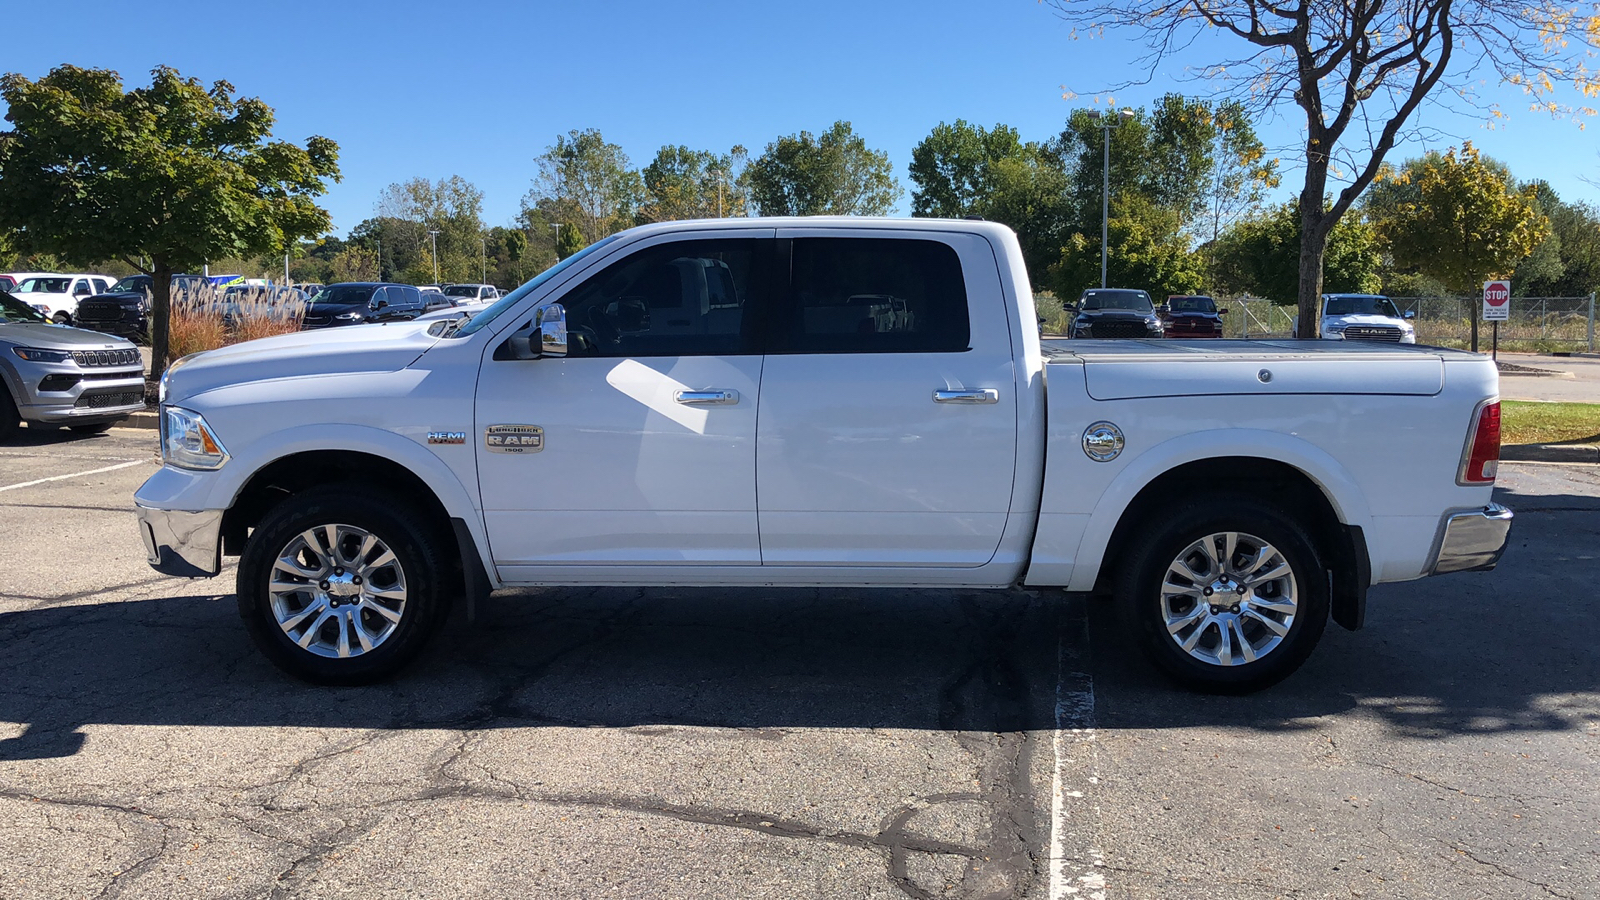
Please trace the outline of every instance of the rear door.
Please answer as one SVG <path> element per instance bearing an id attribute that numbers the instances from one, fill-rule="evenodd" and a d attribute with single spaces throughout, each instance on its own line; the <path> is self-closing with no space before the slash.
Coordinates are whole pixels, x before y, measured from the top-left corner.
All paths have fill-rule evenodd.
<path id="1" fill-rule="evenodd" d="M 787 246 L 790 279 L 774 310 L 761 389 L 757 460 L 762 560 L 767 566 L 973 567 L 987 563 L 997 550 L 1009 510 L 1016 456 L 1017 392 L 1008 323 L 995 255 L 984 238 L 956 232 L 780 228 L 780 255 Z"/>

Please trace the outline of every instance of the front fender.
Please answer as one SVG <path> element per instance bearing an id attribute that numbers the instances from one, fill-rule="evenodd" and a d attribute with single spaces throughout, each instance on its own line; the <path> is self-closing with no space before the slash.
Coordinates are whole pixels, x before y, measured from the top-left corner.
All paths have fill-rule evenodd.
<path id="1" fill-rule="evenodd" d="M 1138 493 L 1162 474 L 1187 463 L 1222 457 L 1262 458 L 1290 465 L 1307 475 L 1323 492 L 1341 523 L 1370 531 L 1371 513 L 1363 491 L 1349 471 L 1329 453 L 1302 439 L 1289 434 L 1251 429 L 1220 429 L 1177 436 L 1155 446 L 1126 463 L 1104 490 L 1085 524 L 1076 554 L 1068 591 L 1090 591 L 1095 585 L 1114 529 Z M 1374 571 L 1382 565 L 1378 552 L 1369 547 Z"/>

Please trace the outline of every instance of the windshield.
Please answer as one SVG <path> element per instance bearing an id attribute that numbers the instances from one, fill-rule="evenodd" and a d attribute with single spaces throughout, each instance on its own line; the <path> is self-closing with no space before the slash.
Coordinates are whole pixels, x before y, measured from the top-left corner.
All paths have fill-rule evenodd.
<path id="1" fill-rule="evenodd" d="M 23 281 L 16 289 L 15 293 L 67 293 L 71 282 L 71 278 L 30 278 Z"/>
<path id="2" fill-rule="evenodd" d="M 443 291 L 443 295 L 454 297 L 476 297 L 479 293 L 479 287 L 472 285 L 453 285 L 446 287 Z"/>
<path id="3" fill-rule="evenodd" d="M 111 292 L 134 292 L 145 291 L 150 288 L 151 277 L 142 275 L 126 276 L 111 287 Z"/>
<path id="4" fill-rule="evenodd" d="M 31 307 L 4 291 L 0 291 L 0 322 L 17 323 L 45 323 L 47 319 Z"/>
<path id="5" fill-rule="evenodd" d="M 480 330 L 522 299 L 548 282 L 557 275 L 603 247 L 615 241 L 617 236 L 613 235 L 604 238 L 555 264 L 472 317 L 454 336 L 467 336 Z"/>
<path id="6" fill-rule="evenodd" d="M 1082 308 L 1086 310 L 1112 309 L 1145 312 L 1153 312 L 1153 304 L 1147 292 L 1134 290 L 1102 290 L 1085 291 L 1082 297 Z"/>
<path id="7" fill-rule="evenodd" d="M 1348 295 L 1329 297 L 1326 302 L 1324 314 L 1331 316 L 1362 315 L 1375 315 L 1396 318 L 1400 317 L 1396 307 L 1387 297 Z"/>
<path id="8" fill-rule="evenodd" d="M 352 305 L 365 304 L 369 302 L 377 286 L 369 284 L 343 284 L 323 288 L 309 302 L 313 306 Z"/>
<path id="9" fill-rule="evenodd" d="M 1188 297 L 1173 297 L 1169 299 L 1169 309 L 1176 313 L 1216 313 L 1216 307 L 1212 298 L 1200 296 L 1190 296 Z"/>

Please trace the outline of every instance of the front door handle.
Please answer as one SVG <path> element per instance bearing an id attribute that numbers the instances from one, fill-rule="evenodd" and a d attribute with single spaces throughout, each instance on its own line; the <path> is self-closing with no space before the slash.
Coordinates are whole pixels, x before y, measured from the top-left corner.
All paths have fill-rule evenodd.
<path id="1" fill-rule="evenodd" d="M 732 405 L 737 404 L 739 397 L 738 391 L 731 390 L 687 391 L 681 390 L 675 392 L 674 398 L 677 403 L 688 405 Z"/>
<path id="2" fill-rule="evenodd" d="M 994 404 L 998 402 L 998 391 L 994 389 L 958 389 L 954 390 L 934 390 L 933 395 L 933 401 L 940 403 L 971 404 Z"/>

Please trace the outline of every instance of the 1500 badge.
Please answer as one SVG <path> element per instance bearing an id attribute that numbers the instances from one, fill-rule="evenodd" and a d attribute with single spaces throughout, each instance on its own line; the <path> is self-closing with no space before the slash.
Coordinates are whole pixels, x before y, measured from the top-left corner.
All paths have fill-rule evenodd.
<path id="1" fill-rule="evenodd" d="M 514 424 L 488 426 L 485 431 L 485 446 L 490 452 L 511 453 L 529 453 L 538 452 L 543 449 L 544 438 L 542 428 L 538 426 Z"/>

